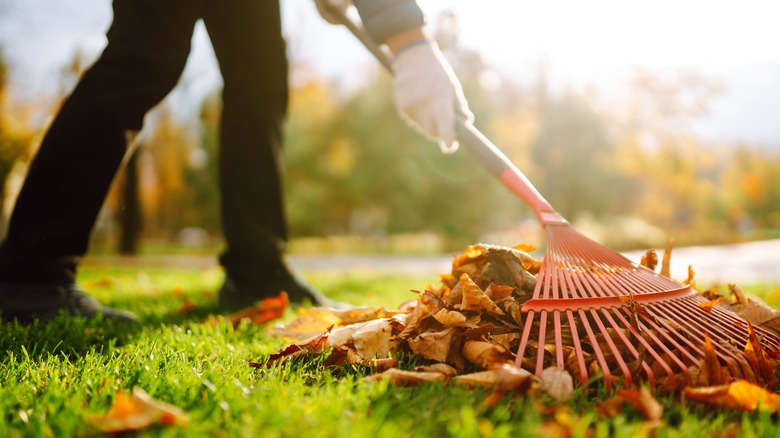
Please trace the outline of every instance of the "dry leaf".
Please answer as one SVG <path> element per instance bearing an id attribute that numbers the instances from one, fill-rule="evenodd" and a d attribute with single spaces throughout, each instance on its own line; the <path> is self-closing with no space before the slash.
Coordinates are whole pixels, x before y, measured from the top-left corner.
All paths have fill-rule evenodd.
<path id="1" fill-rule="evenodd" d="M 713 386 L 696 388 L 688 387 L 684 389 L 684 394 L 687 399 L 693 400 L 701 403 L 730 409 L 734 409 L 751 412 L 757 409 L 773 413 L 780 411 L 780 395 L 770 392 L 765 389 L 744 380 L 738 380 L 726 385 Z"/>
<path id="2" fill-rule="evenodd" d="M 177 407 L 152 399 L 145 391 L 139 388 L 135 388 L 130 396 L 122 391 L 118 391 L 113 404 L 104 416 L 92 416 L 87 419 L 90 424 L 102 433 L 109 433 L 114 434 L 139 430 L 154 424 L 169 425 L 185 425 L 188 421 L 187 415 Z"/>
<path id="3" fill-rule="evenodd" d="M 426 332 L 408 341 L 411 349 L 414 353 L 423 358 L 433 360 L 439 362 L 446 362 L 449 352 L 455 328 L 450 327 L 437 332 Z"/>
<path id="4" fill-rule="evenodd" d="M 341 324 L 341 319 L 333 313 L 333 309 L 323 308 L 306 308 L 302 307 L 298 309 L 298 317 L 292 321 L 286 324 L 273 327 L 270 331 L 273 334 L 294 342 L 299 342 L 320 334 L 329 328 L 337 326 Z"/>
<path id="5" fill-rule="evenodd" d="M 308 353 L 316 355 L 322 354 L 326 350 L 329 331 L 309 339 L 299 344 L 294 344 L 289 346 L 277 353 L 271 354 L 265 362 L 260 363 L 250 361 L 249 366 L 256 368 L 261 368 L 266 367 L 292 359 Z"/>
<path id="6" fill-rule="evenodd" d="M 656 251 L 653 249 L 648 249 L 642 257 L 641 256 L 640 264 L 651 270 L 655 270 L 658 262 L 658 257 Z"/>
<path id="7" fill-rule="evenodd" d="M 390 341 L 392 334 L 392 328 L 389 319 L 384 318 L 368 322 L 357 330 L 352 335 L 352 340 L 356 351 L 364 360 L 387 356 L 390 351 Z"/>
<path id="8" fill-rule="evenodd" d="M 485 293 L 477 284 L 475 284 L 467 274 L 463 274 L 460 279 L 460 282 L 463 288 L 462 291 L 463 296 L 460 305 L 460 309 L 469 311 L 480 312 L 485 312 L 497 315 L 503 315 L 505 314 Z"/>
<path id="9" fill-rule="evenodd" d="M 744 354 L 751 366 L 755 375 L 760 377 L 765 383 L 770 384 L 776 383 L 774 370 L 769 358 L 765 352 L 755 331 L 752 324 L 748 320 L 747 324 L 748 334 L 748 340 L 744 349 Z"/>
<path id="10" fill-rule="evenodd" d="M 437 372 L 428 372 L 406 371 L 395 368 L 391 368 L 381 373 L 370 375 L 365 377 L 364 380 L 369 381 L 379 381 L 387 379 L 391 385 L 400 386 L 412 386 L 428 382 L 441 381 L 447 380 L 447 376 L 445 374 Z"/>
<path id="11" fill-rule="evenodd" d="M 189 299 L 185 298 L 181 305 L 177 310 L 177 314 L 183 315 L 194 311 L 197 310 L 198 306 L 194 302 Z"/>
<path id="12" fill-rule="evenodd" d="M 651 422 L 660 422 L 663 415 L 663 406 L 655 399 L 650 391 L 647 387 L 643 386 L 638 390 L 628 389 L 620 390 L 617 395 L 625 402 L 629 404 L 643 416 L 646 421 Z"/>
<path id="13" fill-rule="evenodd" d="M 480 319 L 479 315 L 473 315 L 472 317 L 468 317 L 462 313 L 456 310 L 450 310 L 443 308 L 431 316 L 445 326 L 458 327 L 465 327 L 476 328 Z"/>
<path id="14" fill-rule="evenodd" d="M 703 346 L 704 356 L 701 363 L 701 367 L 700 380 L 702 385 L 719 385 L 728 382 L 729 379 L 727 374 L 723 372 L 721 365 L 712 343 L 708 335 L 705 334 L 705 342 Z"/>
<path id="15" fill-rule="evenodd" d="M 497 384 L 498 374 L 496 369 L 493 370 L 483 371 L 479 372 L 459 375 L 454 378 L 455 382 L 463 386 L 470 388 L 487 388 Z"/>
<path id="16" fill-rule="evenodd" d="M 499 368 L 505 364 L 514 362 L 514 354 L 509 351 L 501 345 L 483 341 L 467 341 L 463 347 L 463 355 L 469 362 L 475 365 L 480 369 L 487 370 Z"/>
<path id="17" fill-rule="evenodd" d="M 574 392 L 573 379 L 571 375 L 567 370 L 553 366 L 544 369 L 541 374 L 542 388 L 549 395 L 557 402 L 560 403 L 568 401 Z"/>
<path id="18" fill-rule="evenodd" d="M 228 317 L 230 321 L 233 325 L 238 325 L 242 320 L 249 319 L 253 324 L 260 325 L 282 317 L 289 306 L 289 299 L 286 292 L 282 292 L 279 296 L 271 297 L 264 299 L 254 306 L 241 310 Z"/>
<path id="19" fill-rule="evenodd" d="M 494 370 L 496 379 L 492 393 L 486 399 L 486 403 L 488 407 L 492 407 L 496 405 L 505 394 L 514 391 L 523 394 L 527 391 L 536 380 L 535 376 L 529 372 L 512 364 L 506 364 Z"/>
<path id="20" fill-rule="evenodd" d="M 671 255 L 674 244 L 674 240 L 672 238 L 664 252 L 662 260 L 662 264 L 660 272 L 660 275 L 664 276 L 671 279 L 670 268 Z"/>
<path id="21" fill-rule="evenodd" d="M 449 365 L 444 363 L 436 363 L 429 365 L 422 365 L 415 368 L 415 371 L 422 372 L 436 372 L 444 374 L 448 377 L 455 377 L 458 373 L 456 369 Z"/>

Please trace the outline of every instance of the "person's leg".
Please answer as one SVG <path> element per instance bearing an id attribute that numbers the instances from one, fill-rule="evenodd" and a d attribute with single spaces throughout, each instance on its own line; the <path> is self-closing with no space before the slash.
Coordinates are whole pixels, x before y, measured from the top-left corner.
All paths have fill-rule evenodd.
<path id="1" fill-rule="evenodd" d="M 219 259 L 227 274 L 226 286 L 233 285 L 252 292 L 230 304 L 224 287 L 220 294 L 221 304 L 236 307 L 285 290 L 293 300 L 301 301 L 306 299 L 319 302 L 321 296 L 294 278 L 283 261 L 287 232 L 282 195 L 282 128 L 287 109 L 288 91 L 286 47 L 282 36 L 279 3 L 275 0 L 258 1 L 251 0 L 217 1 L 208 1 L 203 17 L 218 60 L 224 81 L 219 171 L 222 224 L 227 247 Z"/>
<path id="2" fill-rule="evenodd" d="M 147 0 L 114 0 L 114 21 L 107 34 L 108 44 L 101 56 L 85 74 L 63 105 L 47 133 L 31 166 L 11 217 L 7 236 L 0 249 L 0 311 L 4 316 L 47 313 L 43 307 L 78 307 L 70 297 L 63 297 L 62 289 L 73 289 L 78 261 L 86 252 L 91 231 L 108 189 L 126 151 L 125 132 L 140 129 L 146 112 L 160 101 L 176 84 L 187 59 L 193 27 L 199 16 L 198 2 L 190 0 L 167 1 Z M 47 287 L 59 298 L 44 304 Z"/>

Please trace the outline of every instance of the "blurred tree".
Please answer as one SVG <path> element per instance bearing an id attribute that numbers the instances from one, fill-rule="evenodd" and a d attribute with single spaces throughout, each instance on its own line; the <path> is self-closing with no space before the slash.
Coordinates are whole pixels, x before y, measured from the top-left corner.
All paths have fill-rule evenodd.
<path id="1" fill-rule="evenodd" d="M 711 239 L 724 230 L 717 228 L 718 218 L 723 216 L 724 200 L 718 198 L 718 186 L 725 156 L 710 145 L 702 144 L 692 133 L 690 125 L 694 119 L 706 113 L 709 103 L 721 90 L 721 86 L 716 82 L 690 70 L 659 72 L 637 69 L 630 83 L 627 97 L 618 102 L 612 101 L 604 111 L 606 118 L 611 122 L 617 146 L 616 163 L 628 177 L 628 195 L 623 197 L 623 208 L 651 223 L 668 231 L 680 242 Z"/>
<path id="2" fill-rule="evenodd" d="M 564 92 L 561 96 L 552 96 L 547 89 L 546 71 L 541 68 L 537 91 L 537 100 L 539 119 L 538 134 L 533 143 L 533 158 L 541 170 L 538 179 L 539 190 L 564 217 L 574 219 L 585 212 L 600 217 L 615 211 L 615 206 L 623 198 L 624 174 L 615 164 L 615 145 L 608 135 L 605 122 L 581 97 L 569 91 Z"/>
<path id="3" fill-rule="evenodd" d="M 351 95 L 344 97 L 334 95 L 331 85 L 315 79 L 292 89 L 285 150 L 287 177 L 286 191 L 291 232 L 296 236 L 339 234 L 392 234 L 429 231 L 445 235 L 451 248 L 456 249 L 481 238 L 485 233 L 514 226 L 529 211 L 473 161 L 466 151 L 442 156 L 436 144 L 423 138 L 404 123 L 397 115 L 387 74 L 376 69 L 367 79 L 365 87 Z M 448 40 L 441 45 L 456 69 L 480 126 L 489 136 L 493 129 L 493 115 L 506 111 L 509 115 L 496 124 L 505 140 L 518 131 L 523 135 L 512 140 L 512 148 L 505 150 L 511 155 L 522 155 L 531 128 L 517 104 L 522 98 L 507 98 L 502 96 L 518 96 L 518 91 L 494 77 L 487 89 L 482 78 L 487 68 L 477 53 L 459 46 L 453 33 L 446 33 Z M 493 93 L 496 97 L 494 103 L 485 93 Z"/>
<path id="4" fill-rule="evenodd" d="M 24 108 L 12 101 L 8 88 L 9 69 L 4 57 L 2 48 L 0 45 L 0 207 L 5 206 L 6 196 L 6 181 L 17 162 L 28 160 L 31 152 L 31 146 L 36 136 L 36 132 L 30 128 L 26 118 L 26 112 Z M 0 208 L 0 234 L 4 234 L 7 221 L 6 208 Z"/>

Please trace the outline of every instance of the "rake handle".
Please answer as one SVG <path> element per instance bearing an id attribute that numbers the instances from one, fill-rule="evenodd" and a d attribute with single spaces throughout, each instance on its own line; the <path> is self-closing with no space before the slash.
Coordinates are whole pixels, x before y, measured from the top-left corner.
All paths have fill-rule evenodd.
<path id="1" fill-rule="evenodd" d="M 538 220 L 542 226 L 567 223 L 565 219 L 553 209 L 549 203 L 538 191 L 528 179 L 506 156 L 500 149 L 496 146 L 470 122 L 463 120 L 458 122 L 457 133 L 459 143 L 472 154 L 480 165 L 500 181 L 507 188 L 532 208 Z M 329 12 L 357 38 L 365 48 L 369 50 L 379 62 L 388 72 L 393 73 L 393 63 L 390 55 L 374 42 L 363 27 L 351 19 L 338 8 L 330 8 Z"/>

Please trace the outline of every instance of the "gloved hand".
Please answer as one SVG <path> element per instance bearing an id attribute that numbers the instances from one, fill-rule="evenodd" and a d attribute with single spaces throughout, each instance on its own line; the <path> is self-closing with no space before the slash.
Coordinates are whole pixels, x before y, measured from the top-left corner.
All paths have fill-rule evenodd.
<path id="1" fill-rule="evenodd" d="M 438 142 L 443 153 L 451 153 L 457 151 L 456 123 L 469 123 L 473 121 L 473 115 L 470 111 L 461 86 L 450 65 L 433 41 L 419 40 L 396 52 L 394 60 L 394 93 L 397 107 L 404 119 L 419 131 Z"/>
<path id="2" fill-rule="evenodd" d="M 339 12 L 341 16 L 346 15 L 346 11 L 352 4 L 352 0 L 314 0 L 318 11 L 324 20 L 331 24 L 341 24 L 341 20 L 335 15 L 331 11 Z"/>

